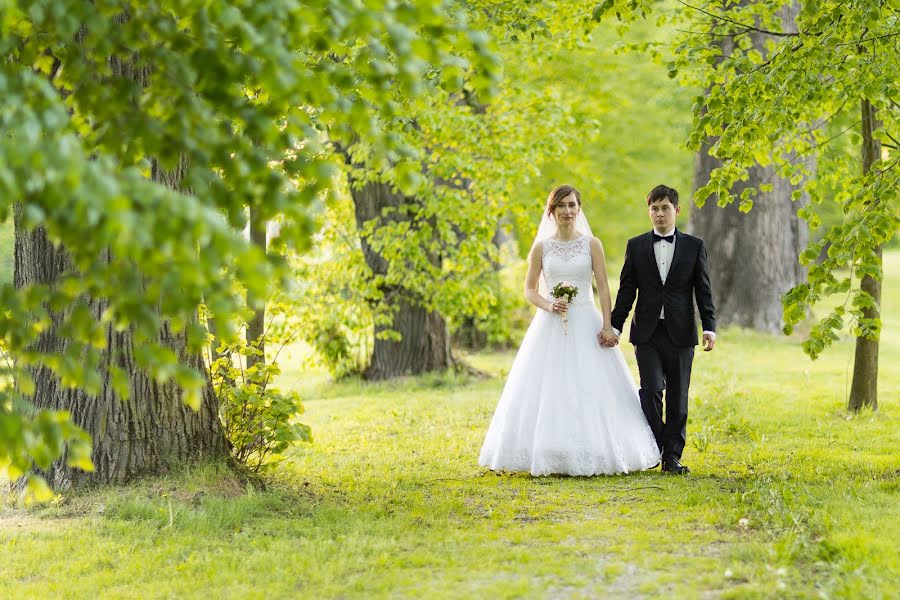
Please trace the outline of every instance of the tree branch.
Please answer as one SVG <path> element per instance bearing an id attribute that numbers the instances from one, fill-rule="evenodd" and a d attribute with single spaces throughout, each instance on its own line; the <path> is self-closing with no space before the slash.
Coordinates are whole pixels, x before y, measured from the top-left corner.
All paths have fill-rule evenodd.
<path id="1" fill-rule="evenodd" d="M 893 32 L 888 34 L 866 38 L 862 38 L 855 41 L 836 44 L 836 47 L 851 45 L 855 45 L 871 41 L 887 38 L 893 37 L 900 36 L 900 32 Z"/>
<path id="2" fill-rule="evenodd" d="M 723 15 L 717 15 L 699 7 L 693 6 L 681 0 L 676 1 L 686 7 L 700 12 L 715 19 L 733 24 L 743 28 L 749 31 L 753 31 L 777 37 L 799 37 L 801 33 L 795 33 L 777 32 L 763 29 L 737 21 Z"/>
<path id="3" fill-rule="evenodd" d="M 708 36 L 715 37 L 729 37 L 734 38 L 748 33 L 751 31 L 748 29 L 734 33 L 718 33 L 710 31 L 708 32 L 702 32 L 687 30 L 680 29 L 676 28 L 676 31 L 687 34 Z"/>

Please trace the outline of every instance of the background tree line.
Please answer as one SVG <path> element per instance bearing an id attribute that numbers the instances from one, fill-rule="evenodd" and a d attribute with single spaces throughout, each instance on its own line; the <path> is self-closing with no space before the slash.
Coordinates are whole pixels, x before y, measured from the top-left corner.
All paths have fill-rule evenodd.
<path id="1" fill-rule="evenodd" d="M 291 4 L 94 3 L 77 8 L 49 0 L 4 5 L 0 167 L 5 222 L 15 224 L 14 276 L 3 286 L 2 346 L 9 360 L 0 405 L 0 466 L 46 492 L 35 466 L 55 485 L 124 479 L 164 469 L 169 462 L 224 454 L 234 444 L 222 398 L 293 417 L 297 399 L 268 389 L 274 353 L 265 336 L 305 339 L 336 376 L 361 374 L 372 380 L 460 367 L 453 344 L 513 344 L 528 313 L 520 299 L 522 262 L 547 190 L 564 179 L 579 186 L 614 273 L 625 240 L 645 228 L 642 194 L 661 180 L 721 206 L 691 210 L 688 227 L 709 241 L 723 322 L 770 331 L 794 327 L 819 300 L 840 292 L 848 299 L 811 328 L 805 349 L 812 357 L 823 351 L 848 319 L 859 343 L 851 406 L 876 405 L 879 256 L 897 229 L 896 192 L 897 7 L 879 2 L 661 4 L 650 2 L 424 2 L 368 7 L 341 0 Z M 309 435 L 303 428 L 253 433 L 283 443 Z M 658 76 L 667 62 L 671 81 Z M 279 235 L 265 236 L 272 221 Z"/>

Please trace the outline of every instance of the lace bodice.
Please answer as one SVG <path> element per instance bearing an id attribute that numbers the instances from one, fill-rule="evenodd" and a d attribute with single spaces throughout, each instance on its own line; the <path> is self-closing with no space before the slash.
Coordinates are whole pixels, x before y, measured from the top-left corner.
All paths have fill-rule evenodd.
<path id="1" fill-rule="evenodd" d="M 571 241 L 562 241 L 549 238 L 543 241 L 542 269 L 545 282 L 548 292 L 558 283 L 562 281 L 568 282 L 579 289 L 579 293 L 573 300 L 572 304 L 593 303 L 593 297 L 591 286 L 593 272 L 592 259 L 590 249 L 590 236 L 581 236 Z"/>

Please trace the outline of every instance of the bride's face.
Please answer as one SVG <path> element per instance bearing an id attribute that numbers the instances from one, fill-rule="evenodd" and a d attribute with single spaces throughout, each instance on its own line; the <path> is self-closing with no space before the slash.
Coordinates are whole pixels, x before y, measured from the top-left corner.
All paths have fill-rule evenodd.
<path id="1" fill-rule="evenodd" d="M 553 214 L 556 221 L 561 224 L 574 224 L 580 210 L 578 200 L 574 194 L 570 194 L 558 202 L 555 208 Z"/>

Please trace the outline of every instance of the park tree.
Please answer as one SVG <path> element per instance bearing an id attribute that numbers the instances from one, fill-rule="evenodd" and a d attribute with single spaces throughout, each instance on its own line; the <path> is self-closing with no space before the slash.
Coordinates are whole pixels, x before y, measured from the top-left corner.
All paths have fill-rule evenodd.
<path id="1" fill-rule="evenodd" d="M 756 190 L 752 211 L 745 213 L 734 203 L 718 208 L 715 193 L 709 198 L 713 202 L 691 210 L 689 229 L 704 240 L 712 260 L 709 267 L 718 319 L 722 325 L 736 325 L 773 333 L 780 332 L 784 324 L 781 296 L 787 291 L 805 280 L 806 270 L 796 259 L 809 242 L 808 226 L 798 215 L 809 199 L 800 182 L 793 184 L 779 173 L 767 156 L 762 162 L 747 168 L 747 179 L 736 182 L 730 193 L 738 197 L 747 189 Z M 726 67 L 724 58 L 732 55 L 737 47 L 741 52 L 752 50 L 765 57 L 769 50 L 770 34 L 724 23 L 711 27 L 709 18 L 702 14 L 692 21 L 704 31 L 681 35 L 704 37 L 722 51 L 717 61 L 702 73 L 707 94 Z M 694 190 L 706 186 L 713 170 L 722 166 L 722 160 L 709 153 L 716 140 L 707 138 L 697 153 L 694 172 Z M 779 13 L 782 31 L 796 32 L 795 20 L 798 4 L 784 6 Z M 815 156 L 808 154 L 800 158 L 809 173 L 815 173 Z M 714 34 L 713 29 L 728 33 Z M 793 194 L 801 189 L 799 198 Z M 733 6 L 747 6 L 746 2 Z"/>
<path id="2" fill-rule="evenodd" d="M 433 90 L 418 101 L 397 97 L 399 116 L 381 123 L 413 151 L 386 161 L 371 156 L 363 143 L 335 144 L 335 150 L 345 160 L 346 179 L 335 184 L 335 194 L 322 223 L 320 249 L 298 260 L 300 314 L 308 338 L 337 375 L 359 372 L 374 380 L 447 368 L 455 363 L 450 347 L 450 331 L 474 320 L 492 326 L 505 316 L 508 291 L 500 289 L 497 270 L 503 250 L 494 244 L 500 222 L 525 232 L 530 242 L 547 191 L 537 197 L 525 193 L 544 159 L 562 156 L 570 142 L 580 135 L 586 123 L 576 119 L 559 82 L 542 79 L 542 66 L 584 38 L 591 21 L 583 8 L 560 3 L 512 5 L 508 3 L 469 3 L 468 14 L 473 26 L 492 34 L 483 41 L 498 58 L 500 79 L 492 98 L 479 93 L 479 75 L 465 64 L 422 82 Z M 550 16 L 556 10 L 565 17 L 551 26 Z"/>
<path id="3" fill-rule="evenodd" d="M 207 333 L 196 318 L 201 300 L 222 326 L 235 321 L 245 302 L 235 284 L 259 305 L 273 287 L 288 281 L 283 261 L 241 238 L 248 211 L 259 224 L 279 216 L 279 248 L 303 247 L 309 240 L 311 203 L 329 183 L 338 165 L 321 143 L 324 129 L 332 139 L 363 139 L 373 158 L 404 150 L 374 116 L 395 114 L 393 89 L 414 97 L 423 93 L 422 78 L 456 62 L 450 49 L 467 49 L 474 74 L 489 64 L 472 31 L 441 1 L 371 7 L 344 0 L 325 0 L 302 3 L 258 2 L 65 3 L 47 0 L 2 3 L 0 47 L 4 60 L 0 78 L 0 184 L 3 221 L 14 213 L 16 232 L 16 282 L 1 289 L 0 341 L 9 361 L 0 398 L 0 467 L 15 478 L 37 467 L 59 485 L 85 481 L 117 481 L 165 469 L 170 463 L 221 454 L 225 449 L 208 380 L 198 368 Z M 350 46 L 360 49 L 356 63 L 335 63 L 332 56 Z M 46 496 L 46 483 L 32 473 L 30 490 Z M 413 32 L 424 30 L 429 34 L 413 41 Z"/>
<path id="4" fill-rule="evenodd" d="M 685 15 L 695 25 L 674 50 L 676 55 L 669 67 L 670 76 L 714 66 L 718 72 L 706 94 L 697 98 L 690 145 L 698 150 L 707 139 L 715 139 L 708 152 L 723 163 L 711 171 L 708 183 L 697 189 L 694 200 L 700 206 L 713 196 L 721 207 L 736 201 L 740 210 L 750 212 L 762 185 L 734 192 L 735 184 L 746 180 L 754 165 L 772 163 L 780 176 L 801 187 L 793 192 L 795 200 L 808 192 L 811 203 L 798 212 L 814 230 L 822 226 L 821 206 L 834 203 L 841 208 L 842 220 L 829 225 L 799 256 L 800 263 L 808 269 L 806 281 L 792 288 L 782 298 L 786 334 L 810 316 L 813 305 L 838 298 L 838 303 L 812 326 L 802 348 L 813 359 L 838 338 L 838 332 L 848 325 L 858 340 L 853 379 L 860 383 L 851 389 L 848 405 L 851 410 L 877 405 L 877 343 L 882 323 L 879 314 L 882 248 L 892 239 L 900 225 L 898 214 L 898 103 L 900 64 L 896 59 L 900 42 L 900 8 L 897 3 L 866 0 L 847 2 L 833 0 L 801 2 L 794 29 L 785 29 L 781 12 L 794 2 L 783 1 L 723 7 L 720 3 L 679 3 L 679 11 L 661 18 L 684 24 Z M 637 19 L 651 11 L 651 3 L 606 0 L 594 11 L 598 18 L 617 12 L 622 19 Z M 752 32 L 768 35 L 765 54 L 748 44 L 727 56 L 710 39 L 748 35 Z M 839 146 L 847 135 L 856 158 L 828 152 L 832 146 Z M 818 171 L 814 175 L 803 159 L 808 155 L 815 157 Z"/>

